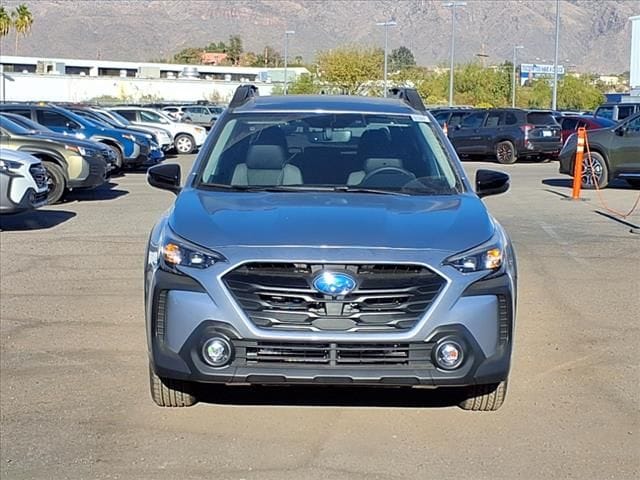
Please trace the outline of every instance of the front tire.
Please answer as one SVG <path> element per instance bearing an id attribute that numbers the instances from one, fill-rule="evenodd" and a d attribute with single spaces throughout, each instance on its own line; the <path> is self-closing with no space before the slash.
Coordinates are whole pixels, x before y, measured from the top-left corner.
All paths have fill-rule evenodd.
<path id="1" fill-rule="evenodd" d="M 601 189 L 606 188 L 609 182 L 609 176 L 608 167 L 604 156 L 597 152 L 591 151 L 589 160 L 589 154 L 585 153 L 583 160 L 583 165 L 581 181 L 583 189 L 594 189 L 596 188 Z"/>
<path id="2" fill-rule="evenodd" d="M 164 378 L 159 376 L 155 373 L 150 364 L 149 369 L 150 391 L 153 400 L 158 406 L 165 407 L 188 407 L 197 404 L 197 399 L 194 393 L 194 384 L 180 380 Z"/>
<path id="3" fill-rule="evenodd" d="M 497 161 L 501 164 L 512 164 L 516 162 L 517 158 L 516 151 L 515 147 L 513 143 L 509 141 L 502 141 L 497 144 L 495 148 Z"/>
<path id="4" fill-rule="evenodd" d="M 66 191 L 67 183 L 63 170 L 58 164 L 48 161 L 44 161 L 43 165 L 47 172 L 48 176 L 48 187 L 47 202 L 51 205 L 59 202 L 63 197 Z"/>
<path id="5" fill-rule="evenodd" d="M 176 151 L 180 154 L 192 154 L 196 147 L 194 138 L 188 134 L 180 134 L 176 136 L 175 141 L 175 147 Z"/>
<path id="6" fill-rule="evenodd" d="M 496 384 L 473 385 L 467 388 L 467 397 L 459 403 L 461 409 L 473 411 L 495 411 L 499 409 L 504 402 L 506 395 L 508 382 L 505 380 Z"/>

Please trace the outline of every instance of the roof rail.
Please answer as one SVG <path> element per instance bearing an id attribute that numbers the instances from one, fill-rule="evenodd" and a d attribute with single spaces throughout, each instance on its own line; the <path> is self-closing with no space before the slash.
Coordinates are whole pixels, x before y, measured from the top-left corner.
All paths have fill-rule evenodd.
<path id="1" fill-rule="evenodd" d="M 230 103 L 229 104 L 229 108 L 235 108 L 240 106 L 247 102 L 249 99 L 259 95 L 258 89 L 255 85 L 251 84 L 244 84 L 239 86 L 236 90 Z"/>
<path id="2" fill-rule="evenodd" d="M 390 98 L 396 98 L 402 100 L 410 106 L 415 109 L 419 111 L 425 111 L 426 108 L 418 92 L 415 88 L 397 87 L 393 87 L 388 90 Z"/>

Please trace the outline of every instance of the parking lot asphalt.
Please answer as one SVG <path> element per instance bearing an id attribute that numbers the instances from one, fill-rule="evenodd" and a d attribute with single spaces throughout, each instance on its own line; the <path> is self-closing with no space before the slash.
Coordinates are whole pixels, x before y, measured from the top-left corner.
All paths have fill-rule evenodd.
<path id="1" fill-rule="evenodd" d="M 629 233 L 633 225 L 640 226 L 640 211 L 623 222 L 608 216 L 592 191 L 583 195 L 591 200 L 573 203 L 562 198 L 570 194 L 569 180 L 557 174 L 557 163 L 501 165 L 467 161 L 466 169 L 495 168 L 512 174 L 512 191 L 486 200 L 491 210 L 510 232 L 519 256 L 520 284 L 514 360 L 506 404 L 496 413 L 465 412 L 452 405 L 445 393 L 425 390 L 342 388 L 210 388 L 205 402 L 188 409 L 161 409 L 152 403 L 148 390 L 142 271 L 146 238 L 157 216 L 172 203 L 172 195 L 147 186 L 144 173 L 128 173 L 96 191 L 73 193 L 69 201 L 32 214 L 0 219 L 0 414 L 0 478 L 7 479 L 72 478 L 357 479 L 458 478 L 481 479 L 640 479 L 640 373 L 638 357 L 640 308 L 640 236 Z M 602 194 L 615 209 L 629 208 L 638 194 L 620 182 Z M 188 166 L 194 157 L 181 157 L 178 162 Z"/>

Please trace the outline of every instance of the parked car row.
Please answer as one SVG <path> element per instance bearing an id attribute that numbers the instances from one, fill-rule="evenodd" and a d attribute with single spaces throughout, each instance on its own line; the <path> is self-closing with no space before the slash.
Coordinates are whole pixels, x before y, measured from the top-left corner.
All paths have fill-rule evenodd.
<path id="1" fill-rule="evenodd" d="M 560 159 L 560 173 L 573 175 L 577 141 L 575 134 L 580 126 L 589 130 L 590 153 L 584 155 L 582 181 L 583 188 L 604 188 L 615 178 L 623 178 L 634 187 L 640 186 L 640 104 L 605 104 L 598 108 L 593 115 L 587 115 L 582 112 L 565 112 L 503 108 L 488 109 L 448 108 L 432 109 L 431 113 L 441 126 L 446 127 L 448 137 L 459 155 L 464 157 L 493 155 L 500 164 L 511 164 L 522 158 Z M 615 120 L 624 117 L 621 122 Z"/>
<path id="2" fill-rule="evenodd" d="M 132 169 L 154 165 L 165 159 L 165 153 L 173 150 L 182 154 L 192 153 L 203 144 L 207 133 L 205 128 L 188 123 L 174 121 L 165 113 L 148 108 L 128 107 L 103 108 L 76 104 L 55 105 L 42 103 L 13 103 L 0 105 L 0 143 L 2 147 L 3 171 L 3 186 L 18 185 L 15 181 L 9 182 L 9 177 L 16 177 L 6 165 L 17 165 L 18 159 L 8 158 L 5 152 L 9 151 L 26 153 L 39 160 L 46 171 L 46 203 L 53 204 L 61 201 L 66 193 L 74 189 L 93 188 L 103 184 L 112 173 L 125 169 Z M 3 212 L 27 210 L 25 202 L 14 202 L 21 194 L 17 191 L 11 193 L 3 191 Z M 32 208 L 37 208 L 41 203 L 39 197 L 32 202 Z M 30 196 L 41 194 L 37 192 Z"/>

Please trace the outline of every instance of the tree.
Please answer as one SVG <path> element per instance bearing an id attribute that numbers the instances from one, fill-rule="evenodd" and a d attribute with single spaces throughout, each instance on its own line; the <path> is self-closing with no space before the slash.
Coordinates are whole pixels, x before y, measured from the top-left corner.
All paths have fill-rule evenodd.
<path id="1" fill-rule="evenodd" d="M 558 106 L 564 109 L 587 110 L 592 110 L 596 108 L 605 101 L 604 95 L 588 78 L 578 77 L 571 75 L 566 75 L 559 81 L 558 88 Z"/>
<path id="2" fill-rule="evenodd" d="M 18 43 L 19 35 L 22 35 L 24 38 L 30 32 L 33 21 L 33 16 L 28 7 L 24 4 L 20 4 L 12 13 L 13 21 L 13 25 L 16 31 L 15 46 L 15 56 L 18 52 Z"/>
<path id="3" fill-rule="evenodd" d="M 175 63 L 186 64 L 200 64 L 203 52 L 201 48 L 191 47 L 187 47 L 177 53 L 173 56 L 173 60 Z"/>
<path id="4" fill-rule="evenodd" d="M 251 66 L 260 67 L 278 67 L 282 62 L 282 57 L 280 53 L 270 46 L 265 46 L 262 52 L 258 53 L 255 58 L 256 58 L 255 63 Z"/>
<path id="5" fill-rule="evenodd" d="M 525 107 L 538 108 L 542 108 L 546 109 L 550 107 L 552 96 L 552 89 L 549 83 L 549 80 L 545 78 L 539 78 L 532 81 L 529 87 L 522 88 L 519 92 L 520 99 L 519 99 L 518 104 Z"/>
<path id="6" fill-rule="evenodd" d="M 312 94 L 317 93 L 318 89 L 311 75 L 306 74 L 302 74 L 294 81 L 288 86 L 287 90 L 289 94 Z"/>
<path id="7" fill-rule="evenodd" d="M 222 41 L 218 42 L 213 42 L 204 48 L 205 52 L 216 53 L 226 53 L 228 48 L 226 44 Z"/>
<path id="8" fill-rule="evenodd" d="M 416 62 L 413 54 L 410 49 L 404 46 L 401 46 L 390 53 L 389 60 L 390 68 L 392 71 L 396 70 L 400 70 L 415 66 Z"/>
<path id="9" fill-rule="evenodd" d="M 0 38 L 5 36 L 9 33 L 11 28 L 13 24 L 11 17 L 3 6 L 0 6 Z"/>
<path id="10" fill-rule="evenodd" d="M 382 73 L 383 53 L 379 50 L 363 49 L 351 47 L 344 47 L 333 50 L 322 52 L 318 55 L 318 60 L 319 68 L 322 73 L 322 80 L 339 88 L 346 94 L 354 94 L 366 84 L 381 79 Z"/>
<path id="11" fill-rule="evenodd" d="M 238 35 L 233 35 L 229 37 L 229 41 L 226 52 L 229 59 L 233 65 L 237 65 L 239 62 L 243 51 L 242 38 Z"/>

